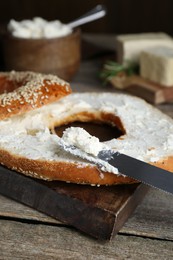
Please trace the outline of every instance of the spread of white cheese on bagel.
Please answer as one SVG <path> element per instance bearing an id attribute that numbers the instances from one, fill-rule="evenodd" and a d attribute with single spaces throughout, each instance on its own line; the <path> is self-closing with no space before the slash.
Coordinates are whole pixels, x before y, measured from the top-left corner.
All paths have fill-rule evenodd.
<path id="1" fill-rule="evenodd" d="M 107 113 L 115 115 L 120 118 L 126 133 L 121 138 L 109 140 L 103 143 L 111 149 L 112 149 L 128 155 L 146 162 L 156 162 L 163 158 L 173 155 L 173 120 L 141 99 L 127 95 L 122 94 L 102 93 L 78 93 L 68 95 L 60 100 L 30 111 L 21 115 L 16 115 L 0 121 L 0 149 L 11 153 L 20 157 L 26 157 L 33 160 L 75 162 L 77 162 L 79 167 L 84 167 L 90 163 L 84 160 L 75 157 L 62 150 L 58 145 L 58 139 L 56 134 L 49 132 L 53 127 L 63 122 L 67 122 L 69 118 L 76 118 L 76 115 L 85 112 L 92 114 Z"/>

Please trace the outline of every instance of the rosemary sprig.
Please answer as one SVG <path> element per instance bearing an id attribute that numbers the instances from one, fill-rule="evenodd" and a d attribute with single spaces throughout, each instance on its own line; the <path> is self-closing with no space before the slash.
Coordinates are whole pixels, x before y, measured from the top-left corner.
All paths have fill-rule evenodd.
<path id="1" fill-rule="evenodd" d="M 130 76 L 135 74 L 139 74 L 139 65 L 131 61 L 127 61 L 122 64 L 120 64 L 114 61 L 107 61 L 104 65 L 102 70 L 100 74 L 100 78 L 102 79 L 105 84 L 113 77 L 119 75 L 117 74 L 123 73 L 127 76 Z"/>

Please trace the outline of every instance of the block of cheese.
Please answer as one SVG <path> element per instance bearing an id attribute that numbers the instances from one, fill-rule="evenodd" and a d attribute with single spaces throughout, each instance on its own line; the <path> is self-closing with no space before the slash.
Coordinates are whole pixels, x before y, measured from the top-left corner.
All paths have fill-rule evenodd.
<path id="1" fill-rule="evenodd" d="M 122 61 L 130 60 L 135 62 L 139 62 L 139 55 L 142 50 L 145 50 L 152 47 L 159 46 L 173 47 L 173 39 L 168 35 L 164 33 L 142 33 L 138 34 L 134 34 L 120 35 L 116 37 L 116 44 L 117 58 L 117 62 L 122 63 L 124 62 Z"/>
<path id="2" fill-rule="evenodd" d="M 140 57 L 140 75 L 144 78 L 160 84 L 166 87 L 173 87 L 173 48 L 165 47 L 155 47 L 141 52 Z"/>

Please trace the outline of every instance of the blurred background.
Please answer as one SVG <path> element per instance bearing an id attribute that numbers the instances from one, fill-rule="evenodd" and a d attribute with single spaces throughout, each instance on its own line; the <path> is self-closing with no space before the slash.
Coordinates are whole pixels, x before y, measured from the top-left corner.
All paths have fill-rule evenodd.
<path id="1" fill-rule="evenodd" d="M 58 19 L 62 22 L 67 23 L 85 13 L 98 4 L 103 4 L 107 7 L 108 13 L 106 17 L 97 21 L 82 26 L 82 31 L 91 33 L 113 33 L 117 34 L 145 32 L 155 32 L 162 31 L 172 35 L 173 31 L 172 21 L 173 19 L 173 0 L 89 0 L 85 1 L 77 0 L 70 1 L 70 0 L 31 0 L 27 1 L 21 0 L 7 0 L 5 1 L 0 1 L 0 23 L 3 24 L 7 22 L 12 18 L 17 20 L 30 19 L 36 16 L 42 17 L 48 20 Z"/>

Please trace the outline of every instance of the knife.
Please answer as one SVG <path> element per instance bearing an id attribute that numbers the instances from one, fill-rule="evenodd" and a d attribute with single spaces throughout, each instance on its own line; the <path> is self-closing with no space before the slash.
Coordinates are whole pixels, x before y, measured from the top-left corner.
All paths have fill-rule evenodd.
<path id="1" fill-rule="evenodd" d="M 124 175 L 125 175 L 139 181 L 143 182 L 143 183 L 162 190 L 166 192 L 171 193 L 173 194 L 173 173 L 149 164 L 149 163 L 144 162 L 126 155 L 118 152 L 112 153 L 110 157 L 106 156 L 105 156 L 103 152 L 98 153 L 98 158 L 107 162 L 114 167 L 118 168 L 118 171 Z"/>
<path id="2" fill-rule="evenodd" d="M 113 171 L 114 170 L 118 169 L 118 173 L 125 175 L 150 186 L 154 187 L 169 193 L 173 194 L 173 173 L 157 167 L 150 164 L 129 156 L 118 152 L 114 152 L 111 150 L 103 150 L 98 153 L 97 157 L 89 154 L 72 145 L 70 145 L 63 140 L 59 139 L 59 144 L 64 150 L 74 155 L 87 160 L 99 166 L 100 168 L 105 167 L 105 163 L 111 165 Z"/>

